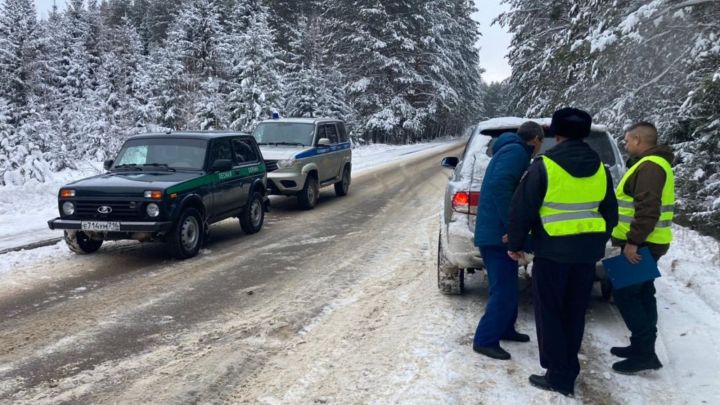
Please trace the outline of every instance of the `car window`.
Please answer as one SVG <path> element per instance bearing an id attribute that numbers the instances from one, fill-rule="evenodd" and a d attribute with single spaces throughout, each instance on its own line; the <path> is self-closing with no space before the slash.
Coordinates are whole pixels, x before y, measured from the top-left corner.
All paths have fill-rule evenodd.
<path id="1" fill-rule="evenodd" d="M 213 142 L 210 153 L 210 164 L 212 165 L 216 160 L 221 159 L 233 160 L 233 153 L 230 144 L 229 140 L 225 139 L 221 139 Z"/>
<path id="2" fill-rule="evenodd" d="M 341 122 L 336 123 L 336 124 L 339 130 L 339 142 L 343 143 L 348 142 L 348 138 L 346 129 L 343 123 Z"/>
<path id="3" fill-rule="evenodd" d="M 232 145 L 236 163 L 241 164 L 251 162 L 255 162 L 259 160 L 256 153 L 250 142 L 247 141 L 240 138 L 234 138 L 232 141 Z"/>
<path id="4" fill-rule="evenodd" d="M 325 135 L 324 137 L 329 139 L 331 144 L 337 144 L 338 142 L 338 137 L 337 130 L 335 124 L 326 124 L 325 126 L 324 124 L 325 130 Z"/>
<path id="5" fill-rule="evenodd" d="M 317 127 L 317 133 L 316 142 L 323 138 L 326 138 L 326 132 L 324 124 Z"/>
<path id="6" fill-rule="evenodd" d="M 594 131 L 585 140 L 589 145 L 589 146 L 598 153 L 603 163 L 612 166 L 617 164 L 616 156 L 610 139 L 606 132 Z M 543 154 L 557 144 L 554 137 L 545 137 L 540 153 Z"/>

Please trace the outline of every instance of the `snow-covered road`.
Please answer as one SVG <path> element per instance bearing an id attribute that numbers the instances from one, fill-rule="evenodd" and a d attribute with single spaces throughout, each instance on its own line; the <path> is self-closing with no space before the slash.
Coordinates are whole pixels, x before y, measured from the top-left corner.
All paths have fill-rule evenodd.
<path id="1" fill-rule="evenodd" d="M 398 164 L 367 169 L 355 179 L 350 196 L 338 199 L 326 190 L 316 211 L 298 211 L 291 200 L 277 199 L 262 233 L 245 237 L 234 220 L 213 227 L 211 242 L 199 258 L 184 262 L 169 261 L 161 244 L 110 243 L 94 256 L 69 256 L 62 245 L 40 249 L 48 254 L 17 259 L 13 268 L 0 274 L 0 402 L 27 403 L 263 403 L 267 404 L 340 403 L 544 404 L 548 403 L 651 404 L 715 404 L 720 398 L 717 365 L 720 361 L 720 296 L 717 279 L 720 262 L 719 243 L 682 228 L 676 228 L 677 242 L 661 265 L 664 276 L 658 283 L 660 315 L 660 358 L 666 366 L 658 372 L 642 376 L 623 376 L 610 372 L 610 346 L 626 343 L 627 332 L 615 308 L 595 295 L 588 316 L 588 329 L 582 352 L 583 369 L 574 401 L 532 388 L 527 383 L 528 374 L 540 372 L 528 282 L 522 279 L 519 328 L 533 336 L 531 344 L 506 344 L 514 359 L 509 362 L 493 361 L 471 352 L 471 338 L 487 299 L 487 286 L 481 272 L 467 277 L 467 294 L 454 298 L 438 294 L 436 283 L 438 212 L 448 173 L 439 167 L 440 157 L 461 151 L 457 146 L 452 153 L 438 148 L 411 157 Z"/>

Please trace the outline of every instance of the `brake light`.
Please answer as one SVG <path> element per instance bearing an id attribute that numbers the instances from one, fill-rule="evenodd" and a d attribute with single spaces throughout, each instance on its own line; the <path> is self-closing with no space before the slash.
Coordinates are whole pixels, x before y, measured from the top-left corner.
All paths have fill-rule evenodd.
<path id="1" fill-rule="evenodd" d="M 480 194 L 479 192 L 458 192 L 454 194 L 452 201 L 453 210 L 461 213 L 473 215 L 477 215 L 477 208 L 479 200 Z"/>

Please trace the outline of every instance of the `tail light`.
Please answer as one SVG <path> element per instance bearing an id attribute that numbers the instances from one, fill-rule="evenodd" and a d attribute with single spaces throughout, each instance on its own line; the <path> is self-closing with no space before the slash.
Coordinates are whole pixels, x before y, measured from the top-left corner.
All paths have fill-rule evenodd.
<path id="1" fill-rule="evenodd" d="M 458 192 L 453 195 L 452 204 L 453 210 L 457 212 L 466 214 L 475 215 L 477 214 L 477 210 L 480 194 L 479 192 Z"/>

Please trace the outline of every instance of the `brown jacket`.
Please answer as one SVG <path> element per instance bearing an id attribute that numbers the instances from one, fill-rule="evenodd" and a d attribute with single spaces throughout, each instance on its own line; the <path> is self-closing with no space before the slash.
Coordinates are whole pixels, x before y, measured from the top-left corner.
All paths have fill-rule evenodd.
<path id="1" fill-rule="evenodd" d="M 660 245 L 645 242 L 647 238 L 653 230 L 661 215 L 662 193 L 666 179 L 665 171 L 659 166 L 652 162 L 643 162 L 624 185 L 624 192 L 634 198 L 635 208 L 635 216 L 627 236 L 628 242 L 637 245 L 647 245 L 654 257 L 658 258 L 667 253 L 670 245 Z M 674 157 L 673 151 L 668 146 L 659 145 L 649 150 L 641 156 L 628 160 L 628 168 L 644 157 L 654 155 L 662 157 L 672 164 Z M 613 238 L 613 244 L 622 246 L 625 242 Z"/>

